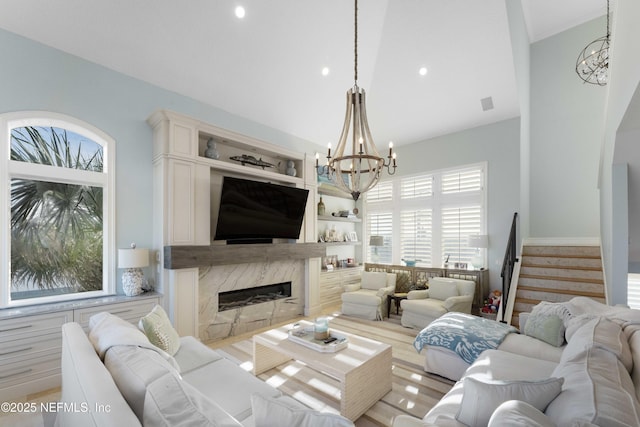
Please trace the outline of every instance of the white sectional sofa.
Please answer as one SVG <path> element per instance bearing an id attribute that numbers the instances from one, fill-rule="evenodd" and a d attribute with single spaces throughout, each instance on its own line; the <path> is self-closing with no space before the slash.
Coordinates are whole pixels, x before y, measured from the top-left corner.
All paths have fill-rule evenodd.
<path id="1" fill-rule="evenodd" d="M 63 324 L 62 375 L 61 409 L 56 417 L 56 425 L 62 427 L 112 426 L 117 427 L 144 426 L 234 426 L 257 427 L 271 425 L 291 425 L 352 427 L 353 423 L 338 415 L 314 411 L 282 393 L 192 337 L 179 337 L 178 351 L 172 356 L 151 344 L 143 333 L 127 322 L 106 313 L 100 313 L 102 327 L 91 330 L 88 338 L 78 323 Z"/>
<path id="2" fill-rule="evenodd" d="M 636 427 L 640 424 L 640 311 L 603 305 L 587 298 L 579 297 L 564 305 L 570 313 L 561 324 L 567 342 L 558 361 L 540 358 L 539 349 L 529 343 L 523 347 L 515 345 L 496 350 L 486 350 L 475 360 L 456 384 L 422 419 L 401 415 L 393 421 L 393 427 L 445 426 L 525 426 L 560 427 L 565 426 Z M 520 353 L 526 353 L 526 348 L 532 349 L 532 355 L 518 354 L 506 350 L 515 350 Z"/>

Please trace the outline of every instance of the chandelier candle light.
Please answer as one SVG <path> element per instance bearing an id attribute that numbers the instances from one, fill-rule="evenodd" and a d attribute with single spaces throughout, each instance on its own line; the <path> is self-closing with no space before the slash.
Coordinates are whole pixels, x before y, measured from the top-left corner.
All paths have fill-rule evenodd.
<path id="1" fill-rule="evenodd" d="M 358 33 L 358 2 L 355 0 L 354 39 L 354 85 L 347 93 L 346 113 L 341 135 L 333 157 L 331 151 L 331 144 L 329 143 L 327 153 L 327 165 L 319 166 L 319 154 L 316 153 L 316 167 L 318 175 L 325 175 L 342 190 L 350 194 L 356 202 L 360 195 L 374 187 L 378 182 L 382 169 L 386 167 L 389 174 L 393 175 L 396 170 L 396 155 L 393 151 L 393 143 L 389 142 L 389 153 L 386 160 L 378 153 L 370 132 L 366 114 L 365 91 L 357 85 L 358 71 L 358 53 L 357 49 Z"/>
<path id="2" fill-rule="evenodd" d="M 122 280 L 123 292 L 128 296 L 135 296 L 141 294 L 143 291 L 143 284 L 144 278 L 142 268 L 149 266 L 149 249 L 136 249 L 136 244 L 132 242 L 131 248 L 118 250 L 118 267 L 124 269 Z"/>

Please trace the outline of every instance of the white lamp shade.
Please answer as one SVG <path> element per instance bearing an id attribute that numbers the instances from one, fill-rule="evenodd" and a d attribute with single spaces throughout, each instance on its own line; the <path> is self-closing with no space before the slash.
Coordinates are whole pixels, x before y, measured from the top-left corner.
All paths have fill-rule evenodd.
<path id="1" fill-rule="evenodd" d="M 128 248 L 130 249 L 118 249 L 118 268 L 138 268 L 147 267 L 149 264 L 149 250 L 147 249 L 134 248 L 134 249 Z"/>
<path id="2" fill-rule="evenodd" d="M 488 248 L 488 235 L 469 235 L 468 238 L 468 247 L 477 248 Z"/>
<path id="3" fill-rule="evenodd" d="M 384 237 L 382 236 L 370 236 L 369 246 L 384 246 Z"/>

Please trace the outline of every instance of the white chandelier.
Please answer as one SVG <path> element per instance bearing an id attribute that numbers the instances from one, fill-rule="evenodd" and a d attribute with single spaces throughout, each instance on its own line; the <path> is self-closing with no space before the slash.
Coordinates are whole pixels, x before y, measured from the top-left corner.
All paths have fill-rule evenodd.
<path id="1" fill-rule="evenodd" d="M 581 79 L 586 83 L 594 84 L 604 86 L 608 83 L 609 50 L 610 40 L 609 15 L 609 0 L 607 0 L 607 30 L 606 35 L 595 40 L 589 44 L 583 49 L 578 58 L 576 64 L 576 72 Z"/>
<path id="2" fill-rule="evenodd" d="M 378 153 L 370 132 L 366 114 L 365 91 L 357 86 L 358 68 L 358 54 L 357 50 L 358 30 L 358 11 L 357 0 L 355 0 L 354 63 L 354 85 L 347 93 L 346 113 L 342 131 L 334 155 L 331 155 L 331 144 L 329 144 L 327 154 L 327 165 L 319 166 L 319 155 L 316 153 L 316 167 L 318 175 L 325 175 L 342 190 L 350 194 L 354 200 L 358 200 L 360 195 L 374 187 L 378 181 L 382 170 L 386 167 L 389 174 L 394 175 L 396 168 L 396 155 L 393 151 L 393 143 L 389 142 L 389 153 L 386 160 Z"/>

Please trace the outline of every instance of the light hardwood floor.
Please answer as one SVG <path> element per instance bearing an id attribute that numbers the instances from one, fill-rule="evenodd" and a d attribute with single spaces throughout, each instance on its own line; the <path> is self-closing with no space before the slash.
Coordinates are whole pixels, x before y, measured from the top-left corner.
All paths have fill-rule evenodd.
<path id="1" fill-rule="evenodd" d="M 412 344 L 417 331 L 402 327 L 399 323 L 399 317 L 392 315 L 391 319 L 380 322 L 364 320 L 332 313 L 329 327 L 380 341 L 392 345 L 393 361 L 393 389 L 354 423 L 359 427 L 378 426 L 390 426 L 395 416 L 402 414 L 407 414 L 422 418 L 441 398 L 453 385 L 452 381 L 424 372 L 424 355 L 418 354 Z M 339 385 L 336 380 L 313 370 L 298 362 L 292 361 L 259 375 L 260 378 L 315 409 L 337 413 L 339 406 Z M 278 324 L 262 330 L 207 344 L 212 348 L 222 352 L 245 369 L 251 372 L 253 351 L 251 336 L 258 332 L 278 326 Z"/>

